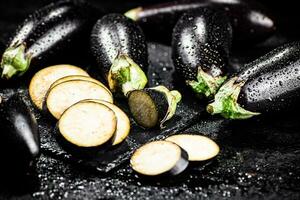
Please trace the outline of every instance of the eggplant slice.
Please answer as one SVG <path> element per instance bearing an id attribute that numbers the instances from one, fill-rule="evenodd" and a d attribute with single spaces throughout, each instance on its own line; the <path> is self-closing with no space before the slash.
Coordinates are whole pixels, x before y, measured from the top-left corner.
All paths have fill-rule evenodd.
<path id="1" fill-rule="evenodd" d="M 159 118 L 162 118 L 163 113 L 167 112 L 168 106 L 166 99 L 160 95 L 156 98 L 159 99 L 163 106 L 158 106 L 151 96 L 146 92 L 142 90 L 135 90 L 129 94 L 128 102 L 129 104 L 130 110 L 136 122 L 143 127 L 148 128 L 150 128 L 156 126 L 159 120 Z"/>
<path id="2" fill-rule="evenodd" d="M 44 102 L 47 92 L 52 84 L 57 80 L 63 77 L 71 75 L 74 75 L 89 76 L 87 72 L 80 68 L 75 66 L 69 65 L 65 65 L 61 64 L 63 65 L 56 65 L 45 68 L 39 71 L 35 74 L 31 80 L 29 87 L 29 94 L 33 103 L 38 109 L 42 110 Z"/>
<path id="3" fill-rule="evenodd" d="M 93 102 L 79 102 L 68 109 L 64 112 L 58 123 L 58 128 L 60 133 L 65 140 L 71 144 L 78 147 L 89 148 L 99 147 L 110 141 L 113 137 L 115 133 L 117 126 L 117 119 L 115 113 L 108 107 L 102 104 L 97 103 Z"/>
<path id="4" fill-rule="evenodd" d="M 184 171 L 187 167 L 189 162 L 188 161 L 188 156 L 187 152 L 180 147 L 174 143 L 167 141 L 155 141 L 146 144 L 136 150 L 132 156 L 130 162 L 131 166 L 134 170 L 140 174 L 149 176 L 164 175 L 177 175 Z"/>
<path id="5" fill-rule="evenodd" d="M 59 119 L 63 112 L 71 106 L 76 103 L 82 100 L 89 99 L 96 99 L 103 100 L 108 102 L 113 103 L 113 99 L 111 95 L 107 91 L 106 89 L 99 85 L 95 83 L 89 81 L 77 80 L 70 81 L 64 82 L 58 85 L 49 90 L 46 101 L 47 108 L 53 116 L 57 119 Z"/>
<path id="6" fill-rule="evenodd" d="M 93 102 L 101 104 L 103 104 L 113 110 L 117 118 L 117 129 L 112 144 L 113 146 L 119 144 L 125 140 L 128 135 L 130 131 L 130 121 L 128 117 L 120 108 L 115 105 L 105 101 L 93 99 L 88 99 L 90 100 L 86 100 L 83 102 Z"/>
<path id="7" fill-rule="evenodd" d="M 206 161 L 213 158 L 219 154 L 220 149 L 219 147 L 214 141 L 207 137 L 199 135 L 181 134 L 177 135 L 174 135 L 167 138 L 166 137 L 166 141 L 169 141 L 174 143 L 178 145 L 186 151 L 187 151 L 189 157 L 189 161 Z"/>
<path id="8" fill-rule="evenodd" d="M 53 83 L 50 87 L 50 89 L 61 83 L 73 80 L 79 80 L 88 81 L 98 84 L 106 89 L 111 95 L 112 97 L 112 94 L 110 90 L 101 82 L 96 79 L 93 78 L 88 76 L 76 75 L 69 75 L 71 76 L 66 76 L 59 79 Z"/>
<path id="9" fill-rule="evenodd" d="M 144 90 L 135 90 L 129 93 L 128 98 L 128 103 L 132 114 L 136 122 L 140 125 L 145 128 L 152 128 L 158 125 L 162 128 L 165 121 L 169 120 L 173 117 L 176 111 L 177 105 L 181 99 L 181 95 L 177 90 L 169 91 L 165 86 L 157 86 L 157 87 L 142 89 Z"/>

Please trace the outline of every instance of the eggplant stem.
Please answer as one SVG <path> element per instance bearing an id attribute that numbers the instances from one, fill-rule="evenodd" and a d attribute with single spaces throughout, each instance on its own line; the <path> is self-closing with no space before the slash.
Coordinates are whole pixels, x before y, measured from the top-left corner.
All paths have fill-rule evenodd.
<path id="1" fill-rule="evenodd" d="M 257 115 L 261 114 L 257 112 L 252 112 L 245 109 L 240 106 L 237 102 L 239 94 L 240 94 L 241 88 L 245 83 L 244 82 L 236 83 L 237 77 L 235 77 L 231 79 L 228 82 L 223 85 L 215 96 L 215 98 L 214 102 L 208 105 L 207 108 L 207 112 L 213 115 L 217 114 L 221 114 L 224 117 L 230 119 L 247 119 Z"/>
<path id="2" fill-rule="evenodd" d="M 127 96 L 130 91 L 143 89 L 146 85 L 148 81 L 146 76 L 142 69 L 130 58 L 127 55 L 121 54 L 117 56 L 112 65 L 109 72 L 108 79 L 109 86 L 112 91 L 115 92 L 120 89 L 124 95 L 125 96 Z"/>
<path id="3" fill-rule="evenodd" d="M 133 20 L 133 21 L 137 21 L 138 19 L 138 13 L 142 11 L 142 7 L 138 7 L 133 9 L 132 9 L 128 11 L 125 13 L 124 14 L 125 16 Z"/>
<path id="4" fill-rule="evenodd" d="M 168 110 L 166 114 L 160 124 L 160 128 L 164 128 L 164 123 L 169 120 L 175 115 L 177 107 L 177 104 L 181 101 L 182 97 L 180 93 L 176 90 L 169 91 L 169 89 L 164 86 L 157 86 L 152 88 L 150 88 L 156 90 L 165 94 L 168 102 Z"/>
<path id="5" fill-rule="evenodd" d="M 198 68 L 197 81 L 187 81 L 187 83 L 193 90 L 196 94 L 203 95 L 208 98 L 213 98 L 216 93 L 223 83 L 227 78 L 226 76 L 222 76 L 214 77 L 204 72 L 200 67 Z"/>
<path id="6" fill-rule="evenodd" d="M 21 44 L 15 45 L 11 47 L 7 48 L 3 55 L 1 63 L 2 73 L 1 77 L 7 79 L 9 79 L 14 76 L 17 75 L 19 76 L 24 74 L 28 69 L 31 61 L 31 55 L 26 55 L 25 51 L 26 47 L 25 42 Z"/>
<path id="7" fill-rule="evenodd" d="M 176 90 L 172 90 L 174 91 L 170 91 L 171 95 L 175 98 L 176 103 L 179 103 L 181 101 L 182 97 L 181 93 L 180 93 Z"/>

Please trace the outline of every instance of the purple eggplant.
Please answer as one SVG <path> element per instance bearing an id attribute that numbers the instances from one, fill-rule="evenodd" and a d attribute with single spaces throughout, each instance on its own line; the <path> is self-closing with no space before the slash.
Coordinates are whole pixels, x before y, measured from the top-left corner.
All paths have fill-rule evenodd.
<path id="1" fill-rule="evenodd" d="M 30 69 L 38 67 L 45 66 L 52 64 L 56 64 L 57 60 L 69 56 L 75 57 L 81 54 L 77 52 L 84 52 L 88 51 L 88 40 L 90 32 L 99 14 L 95 14 L 95 10 L 82 1 L 78 0 L 66 0 L 50 4 L 38 10 L 25 19 L 23 23 L 18 27 L 16 31 L 11 37 L 7 44 L 7 48 L 3 54 L 1 64 L 2 74 L 2 78 L 9 79 L 15 76 L 21 76 Z"/>
<path id="2" fill-rule="evenodd" d="M 234 33 L 234 45 L 238 45 L 253 44 L 264 40 L 274 33 L 275 29 L 275 24 L 273 18 L 266 9 L 260 4 L 258 2 L 246 0 L 180 0 L 142 7 L 135 8 L 125 13 L 126 16 L 136 21 L 141 26 L 145 33 L 147 39 L 155 41 L 170 44 L 172 31 L 174 26 L 180 17 L 186 12 L 194 10 L 204 7 L 208 7 L 223 11 L 228 15 L 233 27 Z"/>
<path id="3" fill-rule="evenodd" d="M 91 36 L 91 51 L 100 68 L 102 75 L 107 81 L 110 88 L 113 92 L 121 92 L 126 96 L 129 91 L 140 89 L 143 89 L 147 83 L 147 78 L 145 74 L 148 66 L 148 57 L 147 46 L 143 32 L 135 22 L 120 14 L 108 14 L 98 20 L 93 29 Z"/>
<path id="4" fill-rule="evenodd" d="M 40 143 L 37 123 L 35 118 L 32 114 L 27 106 L 24 102 L 18 95 L 14 95 L 6 101 L 1 102 L 0 107 L 0 126 L 1 130 L 0 145 L 0 154 L 2 162 L 1 165 L 5 165 L 4 169 L 5 168 L 14 168 L 20 171 L 25 171 L 29 169 L 35 162 L 39 155 L 40 151 Z"/>
<path id="5" fill-rule="evenodd" d="M 232 31 L 230 23 L 226 16 L 222 13 L 212 9 L 204 8 L 184 14 L 180 19 L 174 28 L 172 44 L 172 57 L 176 69 L 176 73 L 182 77 L 186 82 L 193 89 L 196 94 L 210 98 L 213 97 L 218 89 L 225 80 L 228 66 L 229 53 L 231 45 Z"/>
<path id="6" fill-rule="evenodd" d="M 300 99 L 300 42 L 294 42 L 282 46 L 246 65 L 244 69 L 230 79 L 223 85 L 215 96 L 214 102 L 208 105 L 207 111 L 212 114 L 221 114 L 223 117 L 233 119 L 246 119 L 257 115 L 269 113 L 279 113 L 289 111 L 298 107 L 298 103 Z"/>

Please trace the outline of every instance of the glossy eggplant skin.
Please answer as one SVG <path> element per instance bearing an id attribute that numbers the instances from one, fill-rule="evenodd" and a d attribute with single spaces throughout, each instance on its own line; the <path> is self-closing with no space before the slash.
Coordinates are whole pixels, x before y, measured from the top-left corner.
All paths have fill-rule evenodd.
<path id="1" fill-rule="evenodd" d="M 260 114 L 288 112 L 299 107 L 298 103 L 300 99 L 300 42 L 294 42 L 282 46 L 246 65 L 245 69 L 235 75 L 222 86 L 215 97 L 215 101 L 207 107 L 208 112 L 215 114 L 222 114 L 224 117 L 234 119 L 246 119 Z"/>
<path id="2" fill-rule="evenodd" d="M 117 56 L 122 54 L 126 55 L 132 59 L 136 63 L 140 66 L 143 71 L 147 72 L 148 62 L 148 57 L 147 46 L 144 35 L 140 27 L 135 23 L 131 20 L 120 14 L 109 14 L 98 20 L 93 29 L 91 36 L 91 50 L 102 72 L 104 78 L 107 78 L 110 69 L 113 63 Z"/>
<path id="3" fill-rule="evenodd" d="M 99 12 L 97 13 L 94 9 L 82 1 L 78 0 L 65 0 L 52 3 L 38 10 L 25 19 L 23 23 L 18 27 L 16 31 L 11 37 L 7 44 L 6 56 L 4 52 L 1 65 L 2 71 L 2 78 L 8 79 L 13 76 L 22 75 L 29 69 L 56 64 L 63 58 L 65 63 L 67 57 L 80 58 L 88 49 L 89 35 L 95 22 L 99 16 L 103 15 Z"/>
<path id="4" fill-rule="evenodd" d="M 115 93 L 123 92 L 123 96 L 127 96 L 130 91 L 142 89 L 146 86 L 148 80 L 146 76 L 148 65 L 148 59 L 147 44 L 143 33 L 140 27 L 130 19 L 121 14 L 108 14 L 98 20 L 93 29 L 90 40 L 92 54 L 98 64 L 102 77 L 107 80 L 110 90 Z"/>
<path id="5" fill-rule="evenodd" d="M 2 162 L 1 164 L 6 166 L 3 168 L 8 168 L 15 169 L 19 172 L 24 172 L 30 168 L 34 163 L 38 157 L 40 153 L 40 141 L 38 131 L 38 126 L 36 120 L 25 103 L 18 95 L 14 95 L 7 100 L 1 103 L 0 108 L 0 125 L 1 129 L 0 148 L 0 154 Z"/>
<path id="6" fill-rule="evenodd" d="M 291 109 L 296 107 L 300 99 L 300 58 L 295 62 L 291 63 L 282 69 L 271 71 L 267 73 L 261 75 L 251 80 L 248 80 L 242 88 L 241 92 L 238 99 L 238 103 L 248 110 L 255 112 L 265 113 L 274 112 L 287 111 Z"/>
<path id="7" fill-rule="evenodd" d="M 234 33 L 234 45 L 236 46 L 248 44 L 252 44 L 263 41 L 274 33 L 275 29 L 275 24 L 273 18 L 266 9 L 259 3 L 255 1 L 241 0 L 180 0 L 138 8 L 133 12 L 126 12 L 127 16 L 135 19 L 145 32 L 147 39 L 169 44 L 173 28 L 179 18 L 186 12 L 198 9 L 198 8 L 207 7 L 223 11 L 228 15 L 233 27 Z"/>
<path id="8" fill-rule="evenodd" d="M 300 42 L 295 42 L 291 43 L 288 43 L 278 47 L 265 55 L 249 63 L 245 64 L 241 71 L 238 72 L 235 76 L 239 77 L 238 78 L 236 82 L 240 82 L 255 78 L 261 74 L 268 72 L 272 70 L 279 69 L 283 68 L 287 66 L 291 63 L 297 62 L 300 57 Z"/>
<path id="9" fill-rule="evenodd" d="M 278 112 L 288 110 L 297 107 L 297 103 L 300 99 L 300 42 L 288 44 L 278 48 L 266 55 L 247 65 L 246 70 L 240 73 L 238 81 L 244 80 L 245 84 L 242 88 L 237 102 L 246 109 L 255 112 L 265 113 L 272 112 Z"/>
<path id="10" fill-rule="evenodd" d="M 169 106 L 166 95 L 163 93 L 159 91 L 147 88 L 145 88 L 144 91 L 145 92 L 152 98 L 156 105 L 156 108 L 158 112 L 158 120 L 157 126 L 163 120 L 167 113 Z"/>
<path id="11" fill-rule="evenodd" d="M 221 13 L 215 10 L 206 8 L 202 8 L 195 11 L 184 14 L 177 23 L 174 29 L 172 44 L 172 57 L 176 72 L 179 75 L 187 82 L 191 85 L 189 82 L 199 80 L 198 75 L 199 77 L 200 70 L 214 79 L 213 81 L 217 86 L 218 79 L 222 79 L 226 76 L 228 65 L 230 46 L 231 48 L 232 33 L 232 29 L 227 17 Z M 204 91 L 195 91 L 199 94 L 204 93 Z M 214 92 L 211 92 L 208 96 L 212 96 Z"/>

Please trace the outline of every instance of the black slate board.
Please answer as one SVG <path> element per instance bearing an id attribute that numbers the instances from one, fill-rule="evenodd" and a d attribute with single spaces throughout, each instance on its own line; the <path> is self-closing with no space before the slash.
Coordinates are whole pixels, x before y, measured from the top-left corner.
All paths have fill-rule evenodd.
<path id="1" fill-rule="evenodd" d="M 39 122 L 41 130 L 41 141 L 43 150 L 51 155 L 63 160 L 72 162 L 81 166 L 95 169 L 101 172 L 108 172 L 121 164 L 125 161 L 129 159 L 133 151 L 139 146 L 149 141 L 161 138 L 184 129 L 192 124 L 199 116 L 203 110 L 202 106 L 191 96 L 184 95 L 183 101 L 179 104 L 178 109 L 173 119 L 166 123 L 166 127 L 161 130 L 157 129 L 149 130 L 145 130 L 140 127 L 131 119 L 131 131 L 125 142 L 114 148 L 112 148 L 106 151 L 102 151 L 91 158 L 85 159 L 78 158 L 63 150 L 58 144 L 53 133 L 53 124 L 49 124 L 48 119 L 41 118 Z M 159 84 L 163 84 L 170 88 L 175 88 L 172 82 L 173 78 L 174 68 L 170 60 L 170 48 L 161 45 L 153 44 L 149 44 L 149 53 L 150 65 L 148 73 L 149 86 L 154 86 Z M 125 100 L 116 99 L 117 104 L 130 116 Z"/>
<path id="2" fill-rule="evenodd" d="M 182 101 L 179 105 L 175 115 L 171 120 L 167 122 L 162 130 L 158 129 L 146 130 L 140 127 L 131 118 L 131 130 L 129 135 L 125 141 L 119 145 L 105 151 L 101 151 L 91 158 L 80 158 L 65 151 L 59 144 L 56 139 L 55 127 L 56 123 L 50 116 L 35 109 L 30 101 L 27 88 L 25 86 L 21 88 L 8 90 L 4 90 L 4 98 L 9 96 L 17 91 L 24 99 L 32 109 L 38 120 L 39 128 L 41 139 L 41 145 L 43 152 L 56 158 L 79 165 L 83 167 L 94 169 L 101 172 L 108 172 L 121 164 L 125 161 L 129 159 L 132 152 L 139 146 L 152 140 L 160 139 L 184 129 L 194 123 L 204 111 L 204 107 L 199 102 L 196 98 L 188 94 L 190 91 L 185 88 L 181 91 L 183 95 Z M 174 67 L 170 58 L 170 48 L 162 45 L 149 43 L 149 54 L 150 64 L 148 72 L 149 86 L 154 86 L 162 84 L 173 90 L 174 88 L 173 80 L 174 74 Z M 116 103 L 130 116 L 125 99 L 115 99 Z M 95 77 L 100 77 L 96 70 L 90 68 L 89 73 Z"/>

